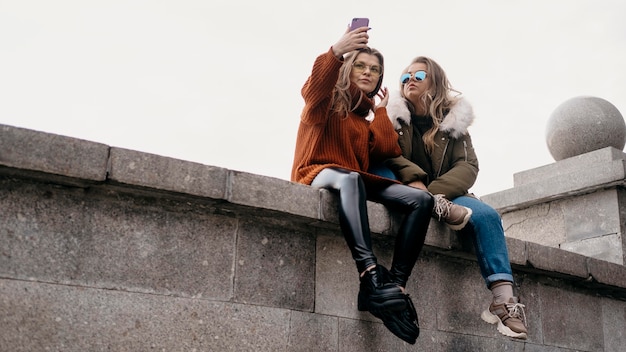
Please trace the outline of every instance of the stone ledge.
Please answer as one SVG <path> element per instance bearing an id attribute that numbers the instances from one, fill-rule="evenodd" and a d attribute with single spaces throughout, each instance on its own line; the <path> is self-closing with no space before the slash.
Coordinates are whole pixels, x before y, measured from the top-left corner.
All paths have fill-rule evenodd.
<path id="1" fill-rule="evenodd" d="M 625 164 L 626 154 L 610 146 L 593 152 L 559 161 L 555 163 L 515 174 L 514 179 L 515 187 L 510 189 L 483 196 L 482 200 L 494 207 L 500 212 L 504 213 L 559 199 L 592 192 L 600 189 L 623 185 L 626 178 L 626 168 Z M 602 172 L 597 172 L 600 168 Z"/>
<path id="2" fill-rule="evenodd" d="M 69 137 L 46 133 L 4 125 L 0 125 L 0 166 L 3 174 L 15 173 L 19 175 L 26 175 L 30 177 L 40 177 L 73 185 L 77 182 L 80 184 L 102 182 L 106 180 L 106 168 L 109 157 L 109 147 L 103 144 L 83 140 Z"/>
<path id="3" fill-rule="evenodd" d="M 563 177 L 568 178 L 574 173 L 578 173 L 582 169 L 600 167 L 613 162 L 626 159 L 625 153 L 613 147 L 606 147 L 595 151 L 586 153 L 558 161 L 550 164 L 516 173 L 513 175 L 514 187 L 518 187 L 523 185 L 537 182 L 537 180 L 541 180 L 552 177 Z M 597 184 L 596 179 L 588 180 L 592 184 Z M 595 177 L 600 178 L 603 176 L 598 172 Z"/>
<path id="4" fill-rule="evenodd" d="M 34 178 L 52 183 L 79 185 L 86 187 L 110 187 L 131 193 L 138 190 L 154 197 L 174 196 L 213 203 L 216 208 L 234 212 L 249 212 L 262 215 L 266 213 L 295 219 L 300 222 L 322 227 L 337 227 L 336 198 L 330 192 L 279 179 L 190 162 L 119 148 L 113 148 L 97 143 L 8 126 L 0 124 L 0 176 Z M 540 271 L 545 275 L 566 278 L 579 282 L 593 282 L 596 288 L 606 286 L 613 294 L 626 300 L 626 268 L 562 250 L 513 239 L 507 238 L 512 263 L 516 270 L 532 272 Z M 472 251 L 461 237 L 433 219 L 427 238 L 427 249 L 448 255 L 473 258 Z M 398 214 L 389 213 L 383 205 L 369 202 L 370 225 L 374 234 L 393 235 L 400 222 Z"/>

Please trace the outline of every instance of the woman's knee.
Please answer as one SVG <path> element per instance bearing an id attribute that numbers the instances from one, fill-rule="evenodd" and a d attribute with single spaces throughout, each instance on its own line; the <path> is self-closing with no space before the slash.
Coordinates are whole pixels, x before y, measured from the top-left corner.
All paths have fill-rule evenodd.
<path id="1" fill-rule="evenodd" d="M 361 182 L 361 176 L 358 172 L 352 171 L 347 171 L 345 174 L 345 179 L 349 181 L 349 182 L 353 182 L 356 183 Z"/>
<path id="2" fill-rule="evenodd" d="M 501 220 L 500 214 L 492 207 L 484 203 L 479 207 L 472 207 L 472 220 L 479 222 L 500 222 Z"/>
<path id="3" fill-rule="evenodd" d="M 428 192 L 415 188 L 411 188 L 411 192 L 412 202 L 415 208 L 421 208 L 432 209 L 434 206 L 434 197 Z"/>
<path id="4" fill-rule="evenodd" d="M 327 168 L 322 170 L 312 182 L 312 186 L 321 187 L 330 187 L 339 190 L 348 190 L 350 189 L 355 190 L 359 188 L 362 181 L 360 174 L 358 172 L 335 168 Z"/>
<path id="5" fill-rule="evenodd" d="M 345 189 L 347 187 L 353 189 L 358 189 L 362 183 L 363 182 L 361 176 L 358 172 L 352 171 L 347 171 L 342 173 L 338 181 L 341 186 L 342 189 Z"/>

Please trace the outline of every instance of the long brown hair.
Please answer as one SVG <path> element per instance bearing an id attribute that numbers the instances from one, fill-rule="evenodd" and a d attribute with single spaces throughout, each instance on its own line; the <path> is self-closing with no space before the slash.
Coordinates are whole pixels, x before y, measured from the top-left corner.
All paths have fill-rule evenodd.
<path id="1" fill-rule="evenodd" d="M 410 65 L 403 70 L 402 74 L 407 73 L 409 68 L 412 64 L 419 63 L 426 64 L 426 69 L 429 89 L 420 97 L 423 106 L 427 108 L 428 114 L 432 119 L 432 127 L 423 135 L 423 140 L 427 151 L 431 152 L 435 145 L 434 137 L 439 127 L 445 116 L 456 102 L 460 92 L 452 88 L 444 70 L 437 62 L 428 57 L 422 56 L 418 56 L 412 60 Z M 407 106 L 413 114 L 416 110 L 414 105 L 405 97 L 402 82 L 400 89 L 401 96 L 407 101 Z M 458 93 L 452 96 L 451 92 Z"/>
<path id="2" fill-rule="evenodd" d="M 366 93 L 367 98 L 373 98 L 379 90 L 383 80 L 384 68 L 384 59 L 382 54 L 374 48 L 367 47 L 348 53 L 344 59 L 344 63 L 340 69 L 339 75 L 333 94 L 333 102 L 332 100 L 333 111 L 339 114 L 339 116 L 347 116 L 351 110 L 359 106 L 364 95 L 360 95 L 358 102 L 353 107 L 352 104 L 353 98 L 349 89 L 351 84 L 350 77 L 352 66 L 359 54 L 362 53 L 373 55 L 378 58 L 382 71 L 374 91 Z"/>

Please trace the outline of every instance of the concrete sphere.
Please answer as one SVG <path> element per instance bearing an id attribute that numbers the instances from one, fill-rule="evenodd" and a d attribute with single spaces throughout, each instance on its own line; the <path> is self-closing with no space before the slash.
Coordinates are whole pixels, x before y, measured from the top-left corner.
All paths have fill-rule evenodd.
<path id="1" fill-rule="evenodd" d="M 623 150 L 626 143 L 626 124 L 621 114 L 616 107 L 604 99 L 588 96 L 581 96 L 567 100 L 556 108 L 549 118 L 546 130 L 546 140 L 548 148 L 553 158 L 557 161 L 607 147 L 613 147 L 619 150 Z"/>

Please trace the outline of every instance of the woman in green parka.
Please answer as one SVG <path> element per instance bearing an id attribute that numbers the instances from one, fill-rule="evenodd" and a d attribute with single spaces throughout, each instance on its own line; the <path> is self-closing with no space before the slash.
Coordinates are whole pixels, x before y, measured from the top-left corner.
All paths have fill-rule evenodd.
<path id="1" fill-rule="evenodd" d="M 479 169 L 478 162 L 468 130 L 474 119 L 471 105 L 453 89 L 440 65 L 428 57 L 416 57 L 401 75 L 400 97 L 391 97 L 387 109 L 390 118 L 399 137 L 402 156 L 388 160 L 386 164 L 401 182 L 417 188 L 427 190 L 437 198 L 436 204 L 462 213 L 464 209 L 469 209 L 469 222 L 461 232 L 472 237 L 481 272 L 487 287 L 493 292 L 493 300 L 481 316 L 487 322 L 498 325 L 498 331 L 507 336 L 522 339 L 527 339 L 527 329 L 525 325 L 524 307 L 513 294 L 513 278 L 501 218 L 497 211 L 471 194 L 469 190 L 476 180 Z"/>

